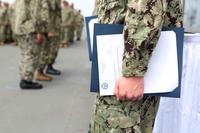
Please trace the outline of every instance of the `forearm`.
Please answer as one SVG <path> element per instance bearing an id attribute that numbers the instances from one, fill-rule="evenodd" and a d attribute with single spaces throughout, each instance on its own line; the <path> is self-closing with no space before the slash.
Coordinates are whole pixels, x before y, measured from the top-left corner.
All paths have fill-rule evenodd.
<path id="1" fill-rule="evenodd" d="M 132 1 L 128 4 L 127 14 L 125 20 L 125 27 L 124 34 L 125 44 L 125 48 L 123 60 L 122 71 L 123 76 L 127 77 L 138 76 L 144 76 L 144 75 L 148 68 L 148 63 L 152 53 L 157 43 L 159 36 L 164 20 L 165 13 L 167 5 L 160 0 L 150 0 L 148 1 L 140 1 L 136 2 Z"/>

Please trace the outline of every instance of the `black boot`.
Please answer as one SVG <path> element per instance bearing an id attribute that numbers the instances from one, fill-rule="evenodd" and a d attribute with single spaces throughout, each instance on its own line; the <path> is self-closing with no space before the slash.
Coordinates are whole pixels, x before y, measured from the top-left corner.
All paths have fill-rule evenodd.
<path id="1" fill-rule="evenodd" d="M 22 80 L 20 82 L 20 88 L 23 89 L 42 89 L 43 87 L 41 84 L 30 81 Z"/>
<path id="2" fill-rule="evenodd" d="M 61 75 L 61 72 L 58 70 L 54 69 L 52 65 L 48 65 L 47 70 L 46 68 L 46 73 L 52 75 L 58 75 L 56 76 Z"/>

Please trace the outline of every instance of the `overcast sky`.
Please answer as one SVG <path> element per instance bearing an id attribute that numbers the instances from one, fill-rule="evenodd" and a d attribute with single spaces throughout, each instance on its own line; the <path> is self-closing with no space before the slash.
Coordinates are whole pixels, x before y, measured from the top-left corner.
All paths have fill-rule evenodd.
<path id="1" fill-rule="evenodd" d="M 73 2 L 75 6 L 75 8 L 80 9 L 81 9 L 83 14 L 86 16 L 90 16 L 92 13 L 94 4 L 94 0 L 68 0 L 71 4 Z M 15 1 L 16 0 L 0 0 L 3 1 L 11 3 Z"/>

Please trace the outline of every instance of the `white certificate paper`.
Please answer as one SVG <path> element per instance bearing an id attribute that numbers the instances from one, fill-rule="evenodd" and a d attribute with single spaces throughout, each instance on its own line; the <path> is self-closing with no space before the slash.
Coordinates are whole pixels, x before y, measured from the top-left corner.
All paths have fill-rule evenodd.
<path id="1" fill-rule="evenodd" d="M 176 35 L 174 31 L 162 31 L 157 45 L 153 53 L 148 66 L 148 70 L 144 77 L 145 83 L 144 88 L 144 92 L 145 94 L 152 93 L 160 93 L 171 92 L 178 87 L 178 83 L 179 79 L 178 74 L 178 61 L 177 52 Z M 100 94 L 102 96 L 114 95 L 114 92 L 115 84 L 117 80 L 121 75 L 122 65 L 122 60 L 124 48 L 124 44 L 123 35 L 121 34 L 117 34 L 113 35 L 101 35 L 97 36 L 98 61 L 99 74 Z"/>

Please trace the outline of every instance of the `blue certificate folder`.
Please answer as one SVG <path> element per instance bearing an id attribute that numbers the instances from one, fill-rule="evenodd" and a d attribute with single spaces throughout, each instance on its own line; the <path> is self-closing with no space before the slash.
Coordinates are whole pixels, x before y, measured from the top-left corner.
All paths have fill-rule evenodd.
<path id="1" fill-rule="evenodd" d="M 92 61 L 91 80 L 90 91 L 98 93 L 100 89 L 99 86 L 99 75 L 98 66 L 97 47 L 97 43 L 96 36 L 99 35 L 105 35 L 118 34 L 122 34 L 124 26 L 123 25 L 113 24 L 95 24 L 94 29 L 94 41 L 93 48 Z M 173 92 L 165 93 L 147 94 L 144 95 L 153 96 L 172 97 L 178 98 L 180 97 L 181 87 L 182 68 L 183 49 L 184 30 L 183 28 L 163 28 L 163 31 L 167 31 L 172 30 L 176 33 L 177 39 L 177 49 L 178 57 L 179 81 L 179 85 Z"/>
<path id="2" fill-rule="evenodd" d="M 86 28 L 87 38 L 88 52 L 90 62 L 92 59 L 92 51 L 91 42 L 90 33 L 89 26 L 89 22 L 94 19 L 97 19 L 97 16 L 92 16 L 88 17 L 85 17 Z"/>

